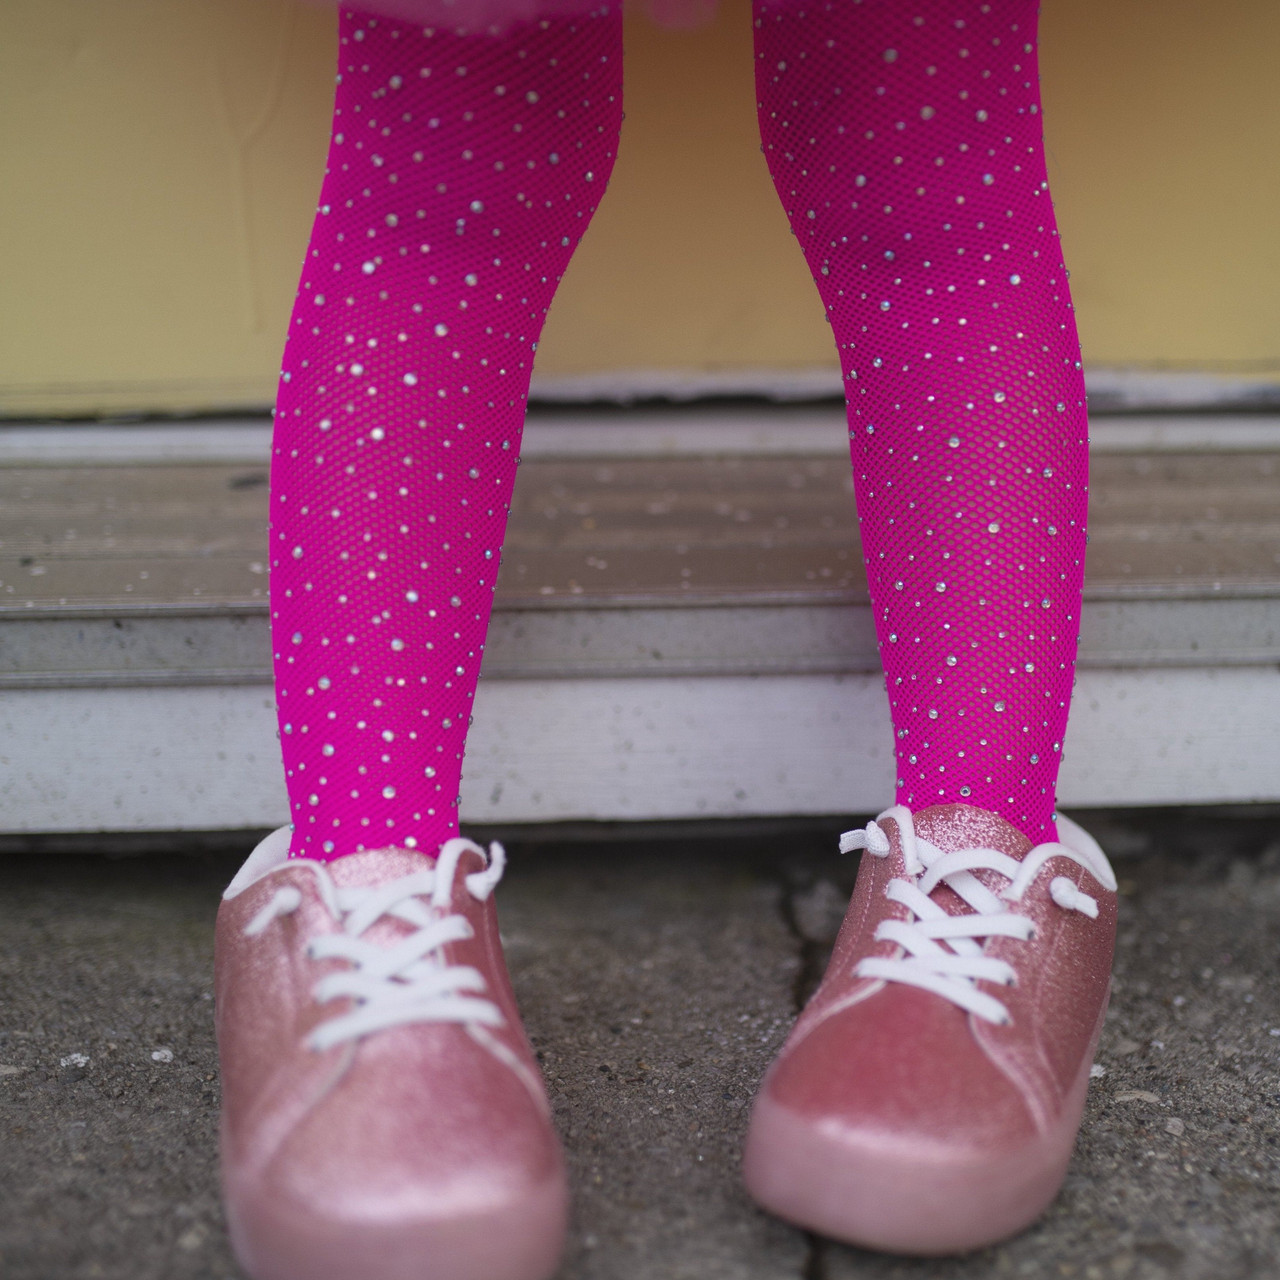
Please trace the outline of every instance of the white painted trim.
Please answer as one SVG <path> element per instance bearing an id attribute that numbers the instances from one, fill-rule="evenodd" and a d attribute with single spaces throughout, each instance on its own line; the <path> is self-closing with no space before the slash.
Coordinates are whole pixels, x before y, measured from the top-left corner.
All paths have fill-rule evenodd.
<path id="1" fill-rule="evenodd" d="M 682 402 L 719 397 L 760 397 L 781 402 L 843 397 L 843 382 L 840 370 L 833 364 L 800 369 L 741 368 L 716 372 L 693 369 L 628 369 L 567 376 L 533 377 L 529 396 L 532 402 L 625 404 L 656 399 Z"/>
<path id="2" fill-rule="evenodd" d="M 844 384 L 838 367 L 831 364 L 800 369 L 743 368 L 716 372 L 691 369 L 614 370 L 574 376 L 534 377 L 530 393 L 533 402 L 572 403 L 632 403 L 655 399 L 685 401 L 717 397 L 757 396 L 777 401 L 841 398 Z M 1280 363 L 1279 359 L 1255 373 L 1219 373 L 1201 370 L 1158 370 L 1090 365 L 1085 372 L 1087 393 L 1099 406 L 1127 411 L 1177 411 L 1274 407 L 1280 400 Z"/>
<path id="3" fill-rule="evenodd" d="M 711 371 L 684 368 L 604 371 L 590 374 L 533 378 L 529 401 L 539 410 L 550 406 L 607 404 L 617 407 L 661 401 L 684 405 L 695 401 L 756 398 L 781 405 L 822 400 L 839 401 L 843 396 L 843 381 L 837 366 L 830 364 L 797 369 L 745 368 Z M 1192 370 L 1155 370 L 1091 365 L 1086 371 L 1086 388 L 1095 413 L 1133 413 L 1273 411 L 1280 407 L 1280 361 L 1257 363 L 1257 372 L 1223 373 Z M 270 407 L 253 396 L 212 394 L 207 418 L 174 419 L 182 433 L 191 429 L 184 422 L 212 421 L 222 412 L 239 410 L 268 419 Z M 87 427 L 80 424 L 57 428 L 61 432 L 102 430 L 136 432 L 154 429 L 151 423 L 138 426 Z M 126 398 L 145 401 L 158 388 L 128 388 Z M 0 419 L 13 422 L 13 428 L 0 427 L 0 432 L 24 426 L 20 418 Z M 66 389 L 73 398 L 86 392 L 83 387 Z M 110 393 L 119 398 L 119 388 Z"/>
<path id="4" fill-rule="evenodd" d="M 836 406 L 754 406 L 700 406 L 678 409 L 604 410 L 560 415 L 540 411 L 527 422 L 520 451 L 525 458 L 823 455 L 843 454 L 848 449 L 843 409 Z M 0 466 L 54 466 L 180 464 L 267 465 L 270 458 L 270 422 L 259 420 L 192 420 L 189 424 L 87 426 L 26 423 L 0 427 Z M 1098 453 L 1202 451 L 1213 452 L 1280 450 L 1280 415 L 1094 415 L 1090 425 L 1093 450 Z"/>
<path id="5" fill-rule="evenodd" d="M 1094 453 L 1241 452 L 1280 450 L 1280 414 L 1242 415 L 1224 414 L 1214 415 L 1152 414 L 1111 416 L 1095 414 L 1090 418 L 1090 444 Z"/>
<path id="6" fill-rule="evenodd" d="M 602 410 L 591 413 L 554 414 L 538 412 L 526 423 L 520 454 L 527 458 L 833 454 L 848 451 L 844 409 L 833 407 L 758 406 L 742 407 L 703 406 L 673 410 Z M 86 426 L 27 423 L 0 427 L 0 466 L 41 465 L 45 466 L 184 464 L 266 465 L 270 461 L 271 420 L 250 421 L 209 419 L 186 424 Z"/>
<path id="7" fill-rule="evenodd" d="M 533 458 L 813 455 L 843 455 L 848 453 L 848 432 L 843 407 L 837 405 L 803 406 L 754 405 L 750 406 L 695 406 L 672 410 L 645 409 L 562 418 L 543 412 L 527 421 L 521 448 L 522 457 Z"/>
<path id="8" fill-rule="evenodd" d="M 1085 371 L 1087 391 L 1092 401 L 1108 410 L 1148 411 L 1274 408 L 1280 399 L 1280 359 L 1253 373 L 1219 373 L 1203 370 L 1158 370 L 1090 365 Z"/>
<path id="9" fill-rule="evenodd" d="M 498 681 L 481 682 L 467 762 L 462 813 L 473 823 L 531 823 L 571 820 L 642 820 L 875 812 L 892 800 L 891 735 L 880 676 L 804 676 Z M 278 826 L 286 816 L 271 694 L 261 686 L 210 688 L 85 689 L 6 693 L 0 700 L 0 803 L 8 832 L 180 830 Z M 1280 670 L 1267 668 L 1081 671 L 1078 680 L 1061 784 L 1063 806 L 1280 802 Z"/>
<path id="10" fill-rule="evenodd" d="M 270 418 L 242 420 L 194 419 L 189 421 L 129 425 L 111 424 L 94 425 L 27 422 L 0 426 L 0 466 L 53 466 L 57 467 L 170 464 L 266 465 L 270 456 Z"/>

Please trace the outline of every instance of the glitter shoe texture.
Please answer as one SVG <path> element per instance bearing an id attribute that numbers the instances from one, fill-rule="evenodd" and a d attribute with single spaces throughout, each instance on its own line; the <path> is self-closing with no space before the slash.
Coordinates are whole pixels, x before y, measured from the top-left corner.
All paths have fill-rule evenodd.
<path id="1" fill-rule="evenodd" d="M 761 135 L 774 182 L 826 306 L 844 372 L 855 485 L 870 587 L 896 738 L 898 801 L 913 808 L 960 801 L 1000 813 L 1034 840 L 1051 839 L 1056 780 L 1074 670 L 1085 552 L 1087 427 L 1078 341 L 1045 171 L 1036 52 L 1037 0 L 960 4 L 953 0 L 825 0 L 801 6 L 756 2 L 756 75 Z"/>
<path id="2" fill-rule="evenodd" d="M 540 20 L 499 37 L 427 31 L 345 10 L 339 26 L 339 77 L 327 171 L 290 325 L 276 409 L 270 507 L 272 637 L 280 729 L 296 854 L 321 860 L 388 843 L 431 850 L 455 834 L 462 759 L 516 470 L 534 350 L 554 291 L 610 177 L 621 120 L 621 14 Z"/>
<path id="3" fill-rule="evenodd" d="M 744 1156 L 745 1185 L 762 1206 L 806 1228 L 865 1247 L 912 1254 L 941 1254 L 975 1249 L 1021 1230 L 1043 1212 L 1062 1182 L 1081 1117 L 1090 1068 L 1107 1005 L 1116 920 L 1115 880 L 1105 857 L 1086 834 L 1063 820 L 1061 839 L 1037 852 L 1013 826 L 990 812 L 963 805 L 934 806 L 915 815 L 897 806 L 877 819 L 885 843 L 864 853 L 857 884 L 825 976 L 763 1081 L 754 1105 Z M 1004 1010 L 1007 1021 L 970 1012 L 952 999 L 904 981 L 864 975 L 866 966 L 892 972 L 907 950 L 885 934 L 906 928 L 916 916 L 890 886 L 922 883 L 918 848 L 925 844 L 965 862 L 1040 864 L 1017 900 L 1014 879 L 1004 871 L 980 868 L 949 873 L 965 889 L 970 877 L 1000 900 L 1002 912 L 1029 920 L 1033 937 L 979 937 L 981 958 L 1009 968 L 1014 984 L 975 978 L 967 984 Z M 950 920 L 961 921 L 975 912 L 944 877 L 927 896 Z M 963 944 L 941 943 L 953 960 Z"/>
<path id="4" fill-rule="evenodd" d="M 395 849 L 361 852 L 328 864 L 287 858 L 287 832 L 265 841 L 227 891 L 217 919 L 216 1020 L 223 1081 L 222 1172 L 229 1227 L 236 1255 L 254 1280 L 545 1280 L 557 1267 L 565 1228 L 567 1193 L 564 1169 L 536 1062 L 524 1036 L 502 955 L 485 856 L 467 841 L 443 890 L 407 895 L 395 883 L 410 875 L 409 889 L 432 878 L 432 863 L 421 854 Z M 363 1034 L 342 1022 L 372 1004 L 392 1016 L 402 993 L 417 1003 L 408 1021 Z M 420 955 L 423 924 L 453 938 Z M 375 993 L 371 1002 L 333 991 L 362 985 Z M 370 921 L 389 891 L 397 900 Z M 362 964 L 332 954 L 362 951 Z M 393 977 L 383 981 L 376 971 L 390 965 Z M 422 994 L 435 983 L 453 991 Z"/>

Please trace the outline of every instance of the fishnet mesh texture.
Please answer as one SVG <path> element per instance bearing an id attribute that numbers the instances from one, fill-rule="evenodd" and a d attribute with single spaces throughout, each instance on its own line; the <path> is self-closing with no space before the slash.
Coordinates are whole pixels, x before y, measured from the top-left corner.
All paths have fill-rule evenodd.
<path id="1" fill-rule="evenodd" d="M 1023 0 L 974 4 L 943 0 L 835 0 L 804 5 L 756 3 L 757 97 L 764 150 L 774 181 L 826 306 L 844 372 L 859 516 L 896 740 L 898 800 L 915 808 L 945 801 L 975 804 L 999 813 L 1033 839 L 1049 837 L 1079 629 L 1087 495 L 1087 424 L 1077 336 L 1045 172 L 1036 59 L 1036 4 Z"/>
<path id="2" fill-rule="evenodd" d="M 278 710 L 294 835 L 291 853 L 321 858 L 393 844 L 431 851 L 457 831 L 457 803 L 464 746 L 515 474 L 534 349 L 553 293 L 608 181 L 621 122 L 621 21 L 616 9 L 584 17 L 544 19 L 495 36 L 431 32 L 354 11 L 340 15 L 339 74 L 328 166 L 290 325 L 277 404 L 271 494 L 271 607 Z"/>

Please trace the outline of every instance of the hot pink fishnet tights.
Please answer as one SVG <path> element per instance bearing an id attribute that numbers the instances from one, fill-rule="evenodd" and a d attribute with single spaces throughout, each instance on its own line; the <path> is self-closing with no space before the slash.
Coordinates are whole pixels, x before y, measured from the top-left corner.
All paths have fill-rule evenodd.
<path id="1" fill-rule="evenodd" d="M 817 0 L 802 4 L 756 1 L 758 117 L 771 173 L 827 308 L 844 371 L 858 509 L 896 740 L 899 801 L 913 807 L 959 801 L 994 810 L 1035 839 L 1048 837 L 1073 676 L 1085 547 L 1088 431 L 1077 338 L 1045 172 L 1037 76 L 1035 0 Z"/>
<path id="2" fill-rule="evenodd" d="M 464 745 L 515 473 L 533 353 L 552 294 L 604 190 L 613 163 L 621 118 L 621 22 L 617 11 L 523 25 L 501 36 L 434 34 L 388 19 L 347 12 L 340 15 L 340 71 L 328 168 L 289 331 L 277 408 L 271 496 L 271 597 L 278 708 L 294 834 L 292 854 L 321 858 L 393 844 L 431 851 L 457 831 L 457 802 Z"/>
<path id="3" fill-rule="evenodd" d="M 621 33 L 617 12 L 514 28 L 501 37 L 430 34 L 384 19 L 344 13 L 333 146 L 284 358 L 272 479 L 272 603 L 278 698 L 296 853 L 322 858 L 393 842 L 430 851 L 454 833 L 462 755 L 514 475 L 533 350 L 556 284 L 606 185 L 621 119 Z M 771 171 L 827 307 L 844 368 L 859 511 L 898 747 L 899 799 L 915 807 L 956 799 L 997 811 L 1037 839 L 1048 835 L 1074 663 L 1085 536 L 1086 426 L 1077 341 L 1043 165 L 1032 0 L 785 0 L 756 6 L 760 126 Z"/>

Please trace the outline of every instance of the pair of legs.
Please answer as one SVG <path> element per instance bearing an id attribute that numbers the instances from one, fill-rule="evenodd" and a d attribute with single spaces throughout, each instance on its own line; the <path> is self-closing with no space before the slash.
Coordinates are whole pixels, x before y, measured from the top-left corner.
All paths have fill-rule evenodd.
<path id="1" fill-rule="evenodd" d="M 229 1220 L 240 1259 L 260 1280 L 546 1280 L 560 1252 L 568 1195 L 562 1158 L 503 964 L 491 896 L 503 859 L 457 836 L 457 801 L 463 752 L 515 472 L 533 354 L 547 307 L 608 180 L 621 121 L 621 24 L 615 11 L 545 19 L 493 36 L 459 36 L 344 12 L 331 159 L 285 352 L 273 463 L 271 579 L 278 699 L 293 824 L 260 845 L 227 892 L 218 927 L 218 1025 L 224 1073 L 223 1163 Z M 760 1087 L 745 1147 L 744 1180 L 762 1205 L 799 1224 L 862 1244 L 921 1253 L 973 1248 L 1026 1226 L 1057 1192 L 1073 1142 L 1107 998 L 1116 883 L 1100 849 L 1052 810 L 1078 630 L 1086 499 L 1086 420 L 1077 345 L 1045 178 L 1036 77 L 1034 0 L 759 0 L 754 14 L 761 137 L 772 175 L 823 298 L 844 368 L 858 508 L 897 744 L 897 803 L 841 846 L 867 852 L 828 974 Z"/>
<path id="2" fill-rule="evenodd" d="M 350 11 L 341 14 L 339 79 L 329 163 L 284 357 L 272 475 L 272 616 L 280 724 L 297 855 L 323 860 L 392 844 L 430 854 L 455 835 L 463 753 L 515 472 L 534 349 L 556 286 L 603 193 L 616 152 L 622 109 L 621 16 L 611 7 L 585 17 L 544 19 L 495 35 L 451 35 Z M 760 133 L 773 178 L 826 306 L 845 376 L 858 507 L 896 740 L 897 801 L 912 808 L 953 801 L 996 812 L 1033 840 L 1049 837 L 1076 645 L 1085 536 L 1087 429 L 1078 347 L 1045 174 L 1037 79 L 1035 0 L 828 0 L 757 2 L 754 14 Z"/>

